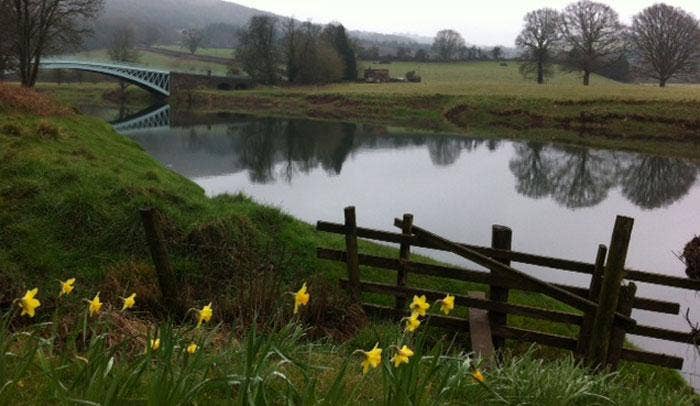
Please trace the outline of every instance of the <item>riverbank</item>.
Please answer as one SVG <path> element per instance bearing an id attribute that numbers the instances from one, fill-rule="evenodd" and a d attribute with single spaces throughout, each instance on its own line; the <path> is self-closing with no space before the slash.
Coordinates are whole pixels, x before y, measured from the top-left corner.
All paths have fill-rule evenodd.
<path id="1" fill-rule="evenodd" d="M 567 143 L 597 148 L 625 150 L 674 157 L 698 159 L 700 150 L 700 100 L 681 98 L 687 93 L 680 93 L 678 98 L 619 98 L 611 97 L 589 98 L 561 98 L 467 95 L 376 93 L 337 92 L 332 88 L 312 89 L 263 89 L 236 93 L 201 90 L 186 99 L 176 96 L 172 102 L 175 108 L 215 111 L 225 110 L 244 113 L 397 125 L 413 128 L 462 133 L 469 136 Z M 369 88 L 373 85 L 357 85 Z"/>
<path id="2" fill-rule="evenodd" d="M 118 135 L 101 120 L 84 117 L 42 98 L 29 95 L 20 109 L 3 105 L 0 115 L 0 142 L 3 164 L 0 168 L 0 286 L 0 303 L 4 307 L 30 287 L 40 288 L 42 303 L 41 314 L 62 311 L 62 302 L 53 295 L 59 280 L 76 277 L 78 281 L 71 312 L 62 315 L 66 328 L 79 322 L 83 298 L 90 298 L 99 290 L 104 303 L 120 303 L 119 297 L 135 291 L 139 300 L 137 320 L 131 321 L 152 329 L 160 316 L 162 299 L 148 253 L 138 212 L 144 206 L 158 207 L 164 214 L 168 247 L 176 271 L 182 306 L 195 309 L 212 300 L 216 319 L 241 328 L 249 327 L 253 313 L 267 322 L 261 328 L 283 324 L 292 317 L 286 293 L 307 280 L 314 298 L 312 306 L 302 317 L 311 338 L 330 337 L 344 345 L 340 358 L 355 347 L 371 347 L 377 338 L 386 343 L 401 333 L 394 324 L 369 323 L 354 311 L 344 294 L 337 289 L 336 279 L 344 273 L 344 266 L 315 259 L 315 246 L 341 248 L 343 240 L 315 232 L 312 226 L 242 196 L 222 196 L 210 200 L 197 185 L 163 167 L 133 142 Z M 633 389 L 641 401 L 689 404 L 689 389 L 676 372 L 637 364 L 624 364 L 618 381 L 601 389 L 601 395 L 624 401 L 626 392 Z M 514 302 L 558 309 L 563 307 L 537 294 L 514 294 Z M 362 243 L 362 251 L 373 255 L 396 256 L 395 249 Z M 411 281 L 424 288 L 447 290 L 446 282 L 416 277 Z M 537 322 L 536 328 L 564 335 L 576 333 L 553 323 Z M 469 284 L 451 283 L 448 289 L 456 294 L 483 289 Z M 562 360 L 563 353 L 537 350 L 537 357 Z M 384 282 L 388 276 L 369 268 L 367 278 Z M 513 324 L 533 328 L 533 322 L 518 317 Z M 37 391 L 29 396 L 41 396 L 41 390 L 50 382 L 35 383 Z M 519 354 L 524 348 L 515 346 L 511 348 Z M 363 395 L 372 398 L 371 387 Z M 339 362 L 338 354 L 333 352 L 334 363 Z M 558 394 L 553 387 L 549 397 Z M 362 376 L 353 373 L 353 381 Z"/>

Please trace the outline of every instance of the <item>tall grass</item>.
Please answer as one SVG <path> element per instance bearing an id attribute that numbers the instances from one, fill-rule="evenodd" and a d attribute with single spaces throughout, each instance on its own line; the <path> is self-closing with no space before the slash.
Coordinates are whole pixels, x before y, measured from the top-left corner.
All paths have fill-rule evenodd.
<path id="1" fill-rule="evenodd" d="M 146 325 L 146 334 L 134 334 L 115 341 L 111 314 L 105 312 L 100 319 L 86 319 L 84 326 L 79 323 L 70 331 L 56 327 L 55 322 L 17 326 L 16 311 L 3 315 L 0 334 L 0 404 L 60 404 L 115 405 L 130 403 L 154 405 L 174 405 L 212 403 L 243 405 L 329 405 L 364 404 L 393 405 L 480 404 L 579 405 L 602 404 L 660 405 L 697 405 L 697 399 L 690 394 L 657 387 L 630 387 L 622 376 L 615 374 L 591 375 L 570 357 L 548 362 L 538 359 L 531 350 L 520 356 L 506 356 L 503 364 L 484 371 L 485 381 L 481 384 L 472 377 L 475 365 L 470 355 L 452 350 L 449 342 L 427 343 L 428 331 L 415 337 L 404 334 L 385 344 L 381 365 L 363 375 L 360 367 L 361 355 L 350 345 L 336 346 L 306 339 L 304 327 L 293 322 L 275 331 L 259 332 L 254 326 L 240 337 L 232 334 L 226 326 L 198 329 L 165 323 L 157 326 Z M 409 362 L 398 367 L 393 365 L 391 358 L 399 344 L 407 344 L 415 350 Z M 154 349 L 147 344 L 154 338 L 160 339 L 160 348 Z M 192 341 L 199 345 L 195 354 L 185 350 Z"/>

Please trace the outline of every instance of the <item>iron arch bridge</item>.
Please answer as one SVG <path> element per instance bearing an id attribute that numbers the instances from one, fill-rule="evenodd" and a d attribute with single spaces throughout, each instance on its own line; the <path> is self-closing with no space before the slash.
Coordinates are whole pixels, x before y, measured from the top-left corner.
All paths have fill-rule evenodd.
<path id="1" fill-rule="evenodd" d="M 40 69 L 71 69 L 99 73 L 121 79 L 125 81 L 136 85 L 152 93 L 164 96 L 170 96 L 170 72 L 166 71 L 125 64 L 114 64 L 98 62 L 93 62 L 62 60 L 46 60 L 40 63 Z"/>

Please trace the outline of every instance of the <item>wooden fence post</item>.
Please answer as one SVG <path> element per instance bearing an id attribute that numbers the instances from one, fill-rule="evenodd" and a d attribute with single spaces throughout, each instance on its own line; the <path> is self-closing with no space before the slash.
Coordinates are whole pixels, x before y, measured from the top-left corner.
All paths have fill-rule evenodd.
<path id="1" fill-rule="evenodd" d="M 174 270 L 170 262 L 165 243 L 164 236 L 161 229 L 159 221 L 161 217 L 158 210 L 153 208 L 142 208 L 140 211 L 141 217 L 145 232 L 146 238 L 156 271 L 156 275 L 161 292 L 164 308 L 167 313 L 172 313 L 180 315 L 181 311 L 178 298 L 179 294 Z"/>
<path id="2" fill-rule="evenodd" d="M 511 250 L 512 240 L 512 230 L 507 227 L 499 225 L 492 225 L 492 241 L 491 246 L 496 249 Z M 493 301 L 508 303 L 509 289 L 495 285 L 489 286 L 489 299 Z M 507 325 L 507 314 L 501 312 L 489 311 L 489 322 L 495 327 Z M 497 351 L 503 348 L 505 344 L 505 338 L 493 336 L 494 349 Z M 497 284 L 499 273 L 498 269 L 490 269 L 493 279 Z M 511 260 L 501 260 L 503 264 L 510 266 Z"/>
<path id="3" fill-rule="evenodd" d="M 603 276 L 607 252 L 607 248 L 604 244 L 599 244 L 594 268 L 589 287 L 589 294 L 588 299 L 596 303 L 598 303 Z M 578 354 L 584 356 L 588 348 L 592 326 L 595 318 L 595 311 L 584 313 L 583 321 L 579 331 L 579 337 L 577 350 Z"/>
<path id="4" fill-rule="evenodd" d="M 610 345 L 607 362 L 611 369 L 614 370 L 618 367 L 622 354 L 626 332 L 625 328 L 618 326 L 614 326 L 610 341 Z M 627 316 L 631 315 L 637 287 L 632 281 L 627 286 L 623 286 L 621 289 L 617 310 L 618 312 Z"/>
<path id="5" fill-rule="evenodd" d="M 614 318 L 618 305 L 621 283 L 625 276 L 624 267 L 634 221 L 631 217 L 617 216 L 612 234 L 609 253 L 602 281 L 596 314 L 591 332 L 586 358 L 586 362 L 590 367 L 597 368 L 602 367 L 607 363 L 613 327 Z"/>
<path id="6" fill-rule="evenodd" d="M 397 287 L 405 287 L 407 283 L 407 268 L 406 263 L 410 258 L 410 242 L 402 242 L 400 245 L 399 257 L 401 264 L 397 274 Z M 412 234 L 413 214 L 404 214 L 403 219 L 402 232 L 403 236 L 410 237 Z M 395 301 L 395 307 L 397 311 L 405 312 L 406 308 L 406 296 L 396 296 Z"/>
<path id="7" fill-rule="evenodd" d="M 345 235 L 347 259 L 347 269 L 351 299 L 359 304 L 361 293 L 360 284 L 359 263 L 358 254 L 357 231 L 355 207 L 353 206 L 349 206 L 344 209 L 345 225 L 346 231 Z"/>

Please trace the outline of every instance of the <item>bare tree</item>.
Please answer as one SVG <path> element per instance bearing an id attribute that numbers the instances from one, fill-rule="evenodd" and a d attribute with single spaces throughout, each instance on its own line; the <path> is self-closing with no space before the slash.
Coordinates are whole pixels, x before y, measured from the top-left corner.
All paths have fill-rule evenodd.
<path id="1" fill-rule="evenodd" d="M 108 54 L 111 60 L 117 62 L 136 62 L 139 58 L 139 53 L 136 47 L 136 36 L 135 31 L 130 25 L 122 25 L 113 32 L 108 51 Z"/>
<path id="2" fill-rule="evenodd" d="M 280 35 L 278 27 L 278 20 L 273 17 L 265 15 L 258 15 L 252 17 L 249 21 L 248 26 L 240 31 L 238 37 L 239 44 L 236 54 L 236 58 L 243 68 L 244 71 L 249 74 L 254 81 L 264 84 L 277 84 L 280 79 L 280 71 L 279 67 L 283 60 L 283 56 L 279 44 Z"/>
<path id="3" fill-rule="evenodd" d="M 129 25 L 122 25 L 117 28 L 113 32 L 108 53 L 111 60 L 117 62 L 137 62 L 139 58 L 139 53 L 136 49 L 136 37 L 135 30 Z M 125 91 L 128 86 L 128 83 L 120 79 L 119 84 L 122 96 L 125 96 Z"/>
<path id="4" fill-rule="evenodd" d="M 623 28 L 615 11 L 607 5 L 586 0 L 582 0 L 566 7 L 562 15 L 561 32 L 566 45 L 565 67 L 572 71 L 582 71 L 583 85 L 589 85 L 591 73 L 612 63 L 624 55 Z"/>
<path id="5" fill-rule="evenodd" d="M 491 53 L 493 59 L 498 62 L 502 58 L 503 54 L 503 48 L 500 46 L 494 46 L 496 47 L 492 48 Z"/>
<path id="6" fill-rule="evenodd" d="M 205 39 L 202 31 L 197 29 L 190 29 L 182 31 L 182 39 L 181 46 L 186 49 L 192 54 L 194 55 L 199 47 L 201 47 Z"/>
<path id="7" fill-rule="evenodd" d="M 461 48 L 465 47 L 465 39 L 457 32 L 450 29 L 438 31 L 433 43 L 432 48 L 440 61 L 452 61 L 456 56 Z"/>
<path id="8" fill-rule="evenodd" d="M 631 40 L 642 62 L 641 70 L 646 75 L 659 81 L 659 86 L 664 87 L 669 79 L 675 76 L 692 73 L 697 69 L 698 57 L 700 50 L 698 42 L 700 31 L 698 20 L 681 9 L 661 3 L 647 8 L 633 17 L 631 32 Z"/>
<path id="9" fill-rule="evenodd" d="M 36 82 L 41 59 L 46 53 L 59 52 L 77 46 L 90 31 L 89 20 L 95 17 L 102 7 L 103 0 L 0 0 L 0 13 L 10 22 L 10 26 L 6 28 L 11 44 L 13 54 L 17 64 L 17 69 L 23 86 L 32 87 Z"/>
<path id="10" fill-rule="evenodd" d="M 521 73 L 525 76 L 529 76 L 534 73 L 538 84 L 544 83 L 544 78 L 552 73 L 551 65 L 553 58 L 554 49 L 558 46 L 561 38 L 560 31 L 560 25 L 561 19 L 560 15 L 556 10 L 549 8 L 543 8 L 527 13 L 524 19 L 524 26 L 515 43 L 520 48 L 524 49 L 523 58 L 523 62 L 520 67 Z"/>

